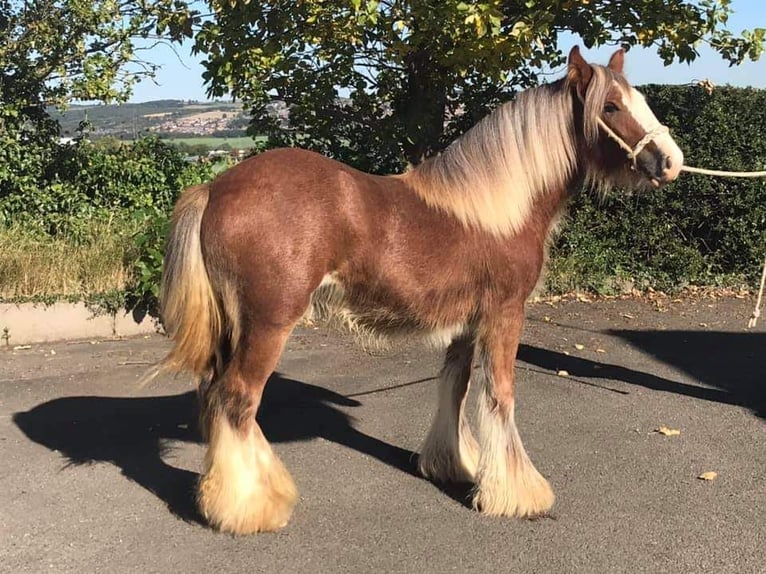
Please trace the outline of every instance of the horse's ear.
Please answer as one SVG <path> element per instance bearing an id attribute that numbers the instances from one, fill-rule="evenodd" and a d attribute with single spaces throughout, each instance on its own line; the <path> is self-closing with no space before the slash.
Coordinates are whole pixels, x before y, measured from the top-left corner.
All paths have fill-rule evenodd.
<path id="1" fill-rule="evenodd" d="M 622 75 L 624 66 L 624 59 L 625 53 L 624 49 L 620 48 L 611 57 L 608 64 L 608 68 L 612 71 L 618 74 Z"/>
<path id="2" fill-rule="evenodd" d="M 576 85 L 580 94 L 584 94 L 587 86 L 589 84 L 593 74 L 593 70 L 580 53 L 579 46 L 574 46 L 571 50 L 568 57 L 568 66 L 567 77 L 569 82 Z"/>

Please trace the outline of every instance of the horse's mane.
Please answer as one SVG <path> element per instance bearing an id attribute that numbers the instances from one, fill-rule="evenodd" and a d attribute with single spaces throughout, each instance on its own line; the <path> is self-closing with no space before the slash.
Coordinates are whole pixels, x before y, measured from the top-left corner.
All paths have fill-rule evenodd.
<path id="1" fill-rule="evenodd" d="M 507 235 L 517 233 L 523 226 L 536 195 L 566 187 L 578 171 L 578 147 L 572 98 L 574 93 L 568 80 L 564 79 L 522 92 L 512 101 L 502 105 L 455 141 L 440 154 L 427 160 L 404 175 L 413 188 L 428 204 L 454 214 L 463 224 L 479 226 L 493 233 Z M 593 66 L 594 73 L 585 96 L 582 132 L 588 146 L 598 139 L 597 118 L 600 114 L 608 92 L 614 81 L 626 84 L 625 80 L 604 67 Z M 598 177 L 586 169 L 582 176 L 599 186 Z"/>

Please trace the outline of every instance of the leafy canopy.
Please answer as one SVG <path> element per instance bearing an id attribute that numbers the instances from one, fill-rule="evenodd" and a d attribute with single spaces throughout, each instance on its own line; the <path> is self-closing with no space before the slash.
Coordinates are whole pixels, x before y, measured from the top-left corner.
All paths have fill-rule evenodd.
<path id="1" fill-rule="evenodd" d="M 513 92 L 538 83 L 545 68 L 559 66 L 565 59 L 558 45 L 561 33 L 577 33 L 588 47 L 605 44 L 654 47 L 665 62 L 694 60 L 699 46 L 705 41 L 733 64 L 761 56 L 765 30 L 759 29 L 734 37 L 725 27 L 731 9 L 730 0 L 632 0 L 628 2 L 601 0 L 208 0 L 210 16 L 201 20 L 195 49 L 206 56 L 205 78 L 212 96 L 230 93 L 245 102 L 254 112 L 253 131 L 270 135 L 274 143 L 307 145 L 363 168 L 381 171 L 399 167 L 402 157 L 414 163 L 444 146 Z M 267 114 L 267 104 L 275 96 L 291 106 L 291 131 L 287 133 Z"/>
<path id="2" fill-rule="evenodd" d="M 140 57 L 140 50 L 150 48 L 151 42 L 158 41 L 156 31 L 161 30 L 177 38 L 192 32 L 192 16 L 186 4 L 178 0 L 161 0 L 154 2 L 137 0 L 0 0 L 0 126 L 5 132 L 25 129 L 25 137 L 33 137 L 41 131 L 48 134 L 57 128 L 49 119 L 45 109 L 49 106 L 61 106 L 72 100 L 123 101 L 128 97 L 135 82 L 153 75 L 157 67 Z"/>

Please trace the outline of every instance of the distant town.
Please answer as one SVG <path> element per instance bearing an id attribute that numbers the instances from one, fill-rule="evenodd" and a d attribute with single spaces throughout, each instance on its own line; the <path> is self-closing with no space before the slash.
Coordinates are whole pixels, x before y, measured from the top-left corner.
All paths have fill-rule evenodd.
<path id="1" fill-rule="evenodd" d="M 146 103 L 110 105 L 73 105 L 63 112 L 52 110 L 52 115 L 60 121 L 62 137 L 70 138 L 82 131 L 94 139 L 106 137 L 121 139 L 135 139 L 143 135 L 154 134 L 167 138 L 186 137 L 231 137 L 244 136 L 250 118 L 239 103 L 227 102 L 205 102 L 174 100 L 159 100 Z M 268 107 L 269 112 L 286 126 L 290 115 L 287 106 L 283 101 L 273 101 Z"/>

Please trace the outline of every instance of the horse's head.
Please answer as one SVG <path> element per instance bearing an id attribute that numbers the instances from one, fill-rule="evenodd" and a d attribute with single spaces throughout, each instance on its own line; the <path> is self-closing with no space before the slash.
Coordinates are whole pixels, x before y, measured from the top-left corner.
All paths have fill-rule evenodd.
<path id="1" fill-rule="evenodd" d="M 581 55 L 578 47 L 574 47 L 569 54 L 567 77 L 567 83 L 577 98 L 576 107 L 582 111 L 582 135 L 588 161 L 587 176 L 597 186 L 619 185 L 629 187 L 659 187 L 677 178 L 683 164 L 683 153 L 670 135 L 667 128 L 661 124 L 647 104 L 645 98 L 627 82 L 623 75 L 624 50 L 614 52 L 607 67 L 588 64 Z"/>

